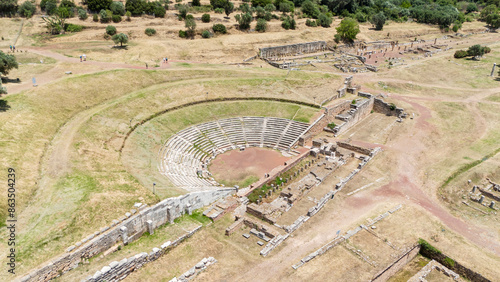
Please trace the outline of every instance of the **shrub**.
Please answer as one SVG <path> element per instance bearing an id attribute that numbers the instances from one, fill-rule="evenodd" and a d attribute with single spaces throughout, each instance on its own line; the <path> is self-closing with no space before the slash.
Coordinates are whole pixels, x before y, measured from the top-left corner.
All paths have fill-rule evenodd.
<path id="1" fill-rule="evenodd" d="M 306 22 L 306 26 L 315 27 L 317 27 L 317 24 L 315 20 L 313 20 L 307 19 Z"/>
<path id="2" fill-rule="evenodd" d="M 290 29 L 294 30 L 296 28 L 296 24 L 295 19 L 289 16 L 285 16 L 282 23 L 282 27 L 287 30 Z"/>
<path id="3" fill-rule="evenodd" d="M 475 12 L 479 11 L 478 10 L 477 4 L 471 2 L 471 3 L 468 4 L 466 10 L 467 13 Z"/>
<path id="4" fill-rule="evenodd" d="M 276 11 L 276 6 L 272 4 L 269 4 L 264 7 L 265 11 L 269 12 L 273 12 Z"/>
<path id="5" fill-rule="evenodd" d="M 321 26 L 327 28 L 325 27 L 330 27 L 330 26 L 332 22 L 332 18 L 327 15 L 323 13 L 321 14 L 320 14 L 317 21 L 317 25 Z"/>
<path id="6" fill-rule="evenodd" d="M 332 122 L 333 123 L 330 123 L 326 126 L 329 126 L 327 127 L 333 130 L 336 126 L 336 124 Z"/>
<path id="7" fill-rule="evenodd" d="M 95 12 L 97 11 L 109 9 L 110 5 L 112 4 L 112 0 L 88 0 L 86 1 L 88 9 Z"/>
<path id="8" fill-rule="evenodd" d="M 319 17 L 320 13 L 318 6 L 309 0 L 307 0 L 303 2 L 301 8 L 303 13 L 307 15 L 309 17 L 316 19 Z"/>
<path id="9" fill-rule="evenodd" d="M 127 11 L 125 15 L 126 16 L 126 20 L 129 21 L 131 21 L 131 12 L 129 11 Z"/>
<path id="10" fill-rule="evenodd" d="M 211 22 L 210 21 L 210 15 L 208 14 L 203 14 L 201 18 L 202 20 L 202 22 L 207 23 Z"/>
<path id="11" fill-rule="evenodd" d="M 119 15 L 112 15 L 112 20 L 114 23 L 118 23 L 122 21 L 122 17 Z"/>
<path id="12" fill-rule="evenodd" d="M 353 99 L 351 103 L 352 104 L 356 104 L 357 103 L 356 99 Z"/>
<path id="13" fill-rule="evenodd" d="M 25 1 L 24 3 L 19 6 L 18 11 L 19 15 L 24 17 L 29 18 L 34 14 L 36 10 L 36 6 L 30 2 L 29 1 Z"/>
<path id="14" fill-rule="evenodd" d="M 457 50 L 454 54 L 454 58 L 463 58 L 468 56 L 468 55 L 467 51 L 463 50 Z"/>
<path id="15" fill-rule="evenodd" d="M 51 1 L 47 1 L 43 7 L 44 7 L 46 12 L 48 15 L 52 15 L 56 13 L 57 9 L 57 4 L 55 0 L 49 0 Z M 42 8 L 42 5 L 41 6 Z"/>
<path id="16" fill-rule="evenodd" d="M 99 13 L 100 21 L 103 23 L 108 23 L 112 18 L 112 12 L 108 10 L 101 10 Z"/>
<path id="17" fill-rule="evenodd" d="M 396 109 L 396 105 L 393 103 L 391 103 L 389 107 L 391 111 L 394 111 Z"/>
<path id="18" fill-rule="evenodd" d="M 225 34 L 227 33 L 226 27 L 222 24 L 214 24 L 212 28 L 212 31 L 213 29 L 214 33 L 218 33 Z"/>
<path id="19" fill-rule="evenodd" d="M 81 25 L 69 24 L 65 24 L 65 30 L 69 32 L 79 32 L 83 30 L 84 28 L 85 27 Z"/>
<path id="20" fill-rule="evenodd" d="M 86 20 L 88 17 L 87 12 L 83 9 L 78 9 L 78 18 L 81 20 Z"/>
<path id="21" fill-rule="evenodd" d="M 112 2 L 109 8 L 112 12 L 114 15 L 118 15 L 122 16 L 125 15 L 125 8 L 122 2 Z"/>
<path id="22" fill-rule="evenodd" d="M 368 16 L 364 13 L 359 11 L 357 13 L 356 11 L 355 17 L 358 22 L 363 23 L 367 21 L 368 20 Z"/>
<path id="23" fill-rule="evenodd" d="M 186 38 L 187 36 L 186 32 L 183 30 L 179 30 L 179 37 L 182 38 Z"/>
<path id="24" fill-rule="evenodd" d="M 468 55 L 470 56 L 477 57 L 481 57 L 485 52 L 485 48 L 478 44 L 471 46 L 467 51 Z"/>
<path id="25" fill-rule="evenodd" d="M 259 32 L 264 32 L 266 31 L 268 26 L 267 25 L 267 21 L 264 19 L 258 19 L 257 22 L 255 30 Z"/>
<path id="26" fill-rule="evenodd" d="M 222 8 L 217 8 L 213 10 L 215 11 L 213 12 L 220 14 L 222 14 L 226 11 Z"/>
<path id="27" fill-rule="evenodd" d="M 99 20 L 99 18 L 97 14 L 93 14 L 93 20 L 94 22 L 98 22 Z"/>
<path id="28" fill-rule="evenodd" d="M 181 20 L 185 19 L 187 15 L 188 11 L 188 7 L 185 5 L 180 5 L 178 9 L 178 19 Z"/>
<path id="29" fill-rule="evenodd" d="M 239 14 L 235 16 L 236 21 L 238 22 L 239 28 L 241 30 L 245 30 L 250 28 L 250 24 L 253 19 L 252 15 L 250 13 L 246 13 L 244 14 Z"/>
<path id="30" fill-rule="evenodd" d="M 486 47 L 485 45 L 484 49 L 484 53 L 486 54 L 491 52 L 491 48 L 490 47 Z"/>
<path id="31" fill-rule="evenodd" d="M 192 2 L 192 6 L 201 6 L 200 0 L 193 0 Z"/>
<path id="32" fill-rule="evenodd" d="M 145 34 L 149 36 L 152 36 L 156 34 L 156 30 L 152 28 L 146 28 L 145 30 Z"/>
<path id="33" fill-rule="evenodd" d="M 117 32 L 116 27 L 111 25 L 108 25 L 106 28 L 106 34 L 111 35 L 111 36 L 116 34 Z"/>
<path id="34" fill-rule="evenodd" d="M 210 38 L 211 36 L 211 35 L 210 31 L 206 30 L 205 29 L 202 33 L 202 37 L 205 38 Z"/>

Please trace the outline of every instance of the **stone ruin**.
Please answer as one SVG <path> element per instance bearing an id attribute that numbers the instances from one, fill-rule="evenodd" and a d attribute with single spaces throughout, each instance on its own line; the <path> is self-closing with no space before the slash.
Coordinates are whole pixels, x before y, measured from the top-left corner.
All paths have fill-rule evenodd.
<path id="1" fill-rule="evenodd" d="M 324 41 L 317 41 L 313 42 L 309 42 L 272 47 L 259 48 L 259 58 L 266 60 L 278 60 L 285 57 L 290 57 L 295 56 L 312 53 L 321 52 L 327 50 L 327 43 Z"/>
<path id="2" fill-rule="evenodd" d="M 497 210 L 496 203 L 500 201 L 500 185 L 494 182 L 487 178 L 488 184 L 482 185 L 473 185 L 472 189 L 469 193 L 469 198 L 470 200 L 479 204 L 483 206 L 488 207 L 496 211 Z M 464 204 L 469 205 L 468 203 L 464 202 Z M 488 198 L 489 200 L 485 199 Z"/>
<path id="3" fill-rule="evenodd" d="M 209 258 L 204 258 L 193 267 L 180 276 L 179 277 L 175 277 L 168 282 L 186 282 L 191 280 L 197 276 L 200 272 L 204 271 L 207 267 L 216 263 L 217 261 L 216 259 L 212 257 L 207 257 Z"/>

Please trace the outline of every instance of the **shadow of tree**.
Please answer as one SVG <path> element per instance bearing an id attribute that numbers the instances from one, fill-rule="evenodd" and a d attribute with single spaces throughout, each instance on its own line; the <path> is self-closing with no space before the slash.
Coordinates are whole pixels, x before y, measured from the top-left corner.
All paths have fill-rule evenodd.
<path id="1" fill-rule="evenodd" d="M 0 112 L 4 112 L 11 108 L 8 104 L 9 103 L 5 100 L 0 100 Z"/>

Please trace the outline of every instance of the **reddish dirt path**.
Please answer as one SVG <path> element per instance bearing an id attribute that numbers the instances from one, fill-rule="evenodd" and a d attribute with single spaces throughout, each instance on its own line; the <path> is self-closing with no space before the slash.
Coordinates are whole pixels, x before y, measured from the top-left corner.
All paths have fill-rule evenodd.
<path id="1" fill-rule="evenodd" d="M 210 171 L 216 180 L 224 180 L 230 182 L 236 182 L 241 181 L 251 175 L 258 177 L 259 179 L 279 165 L 283 165 L 291 157 L 285 157 L 279 152 L 274 150 L 261 148 L 246 148 L 244 151 L 232 150 L 216 157 L 210 164 Z"/>

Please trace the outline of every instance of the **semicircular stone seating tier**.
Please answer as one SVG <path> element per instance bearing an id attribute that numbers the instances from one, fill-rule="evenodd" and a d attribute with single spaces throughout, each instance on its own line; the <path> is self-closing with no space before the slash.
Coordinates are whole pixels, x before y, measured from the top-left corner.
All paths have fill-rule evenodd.
<path id="1" fill-rule="evenodd" d="M 246 147 L 255 147 L 270 148 L 289 152 L 298 140 L 309 128 L 309 124 L 281 118 L 269 117 L 237 117 L 208 122 L 188 127 L 169 138 L 159 151 L 159 171 L 168 177 L 175 185 L 188 191 L 197 191 L 218 189 L 222 186 L 213 179 L 207 169 L 209 162 L 214 159 L 217 155 L 233 149 L 242 149 Z"/>

